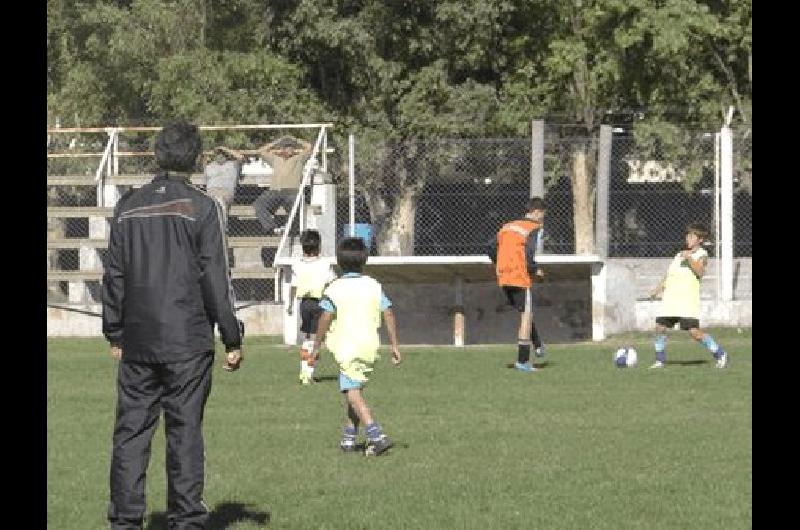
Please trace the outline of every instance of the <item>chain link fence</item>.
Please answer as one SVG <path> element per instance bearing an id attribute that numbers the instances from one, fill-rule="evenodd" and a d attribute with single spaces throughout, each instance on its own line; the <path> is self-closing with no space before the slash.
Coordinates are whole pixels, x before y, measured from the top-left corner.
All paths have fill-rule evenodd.
<path id="1" fill-rule="evenodd" d="M 575 254 L 578 247 L 585 248 L 589 253 L 593 252 L 594 202 L 593 182 L 596 168 L 598 138 L 587 137 L 577 126 L 565 124 L 546 124 L 544 143 L 544 175 L 545 201 L 548 209 L 545 219 L 543 233 L 543 252 L 554 254 Z"/>
<path id="2" fill-rule="evenodd" d="M 733 240 L 735 257 L 752 257 L 752 128 L 744 128 L 733 132 L 733 164 L 734 186 L 733 225 L 734 223 Z"/>
<path id="3" fill-rule="evenodd" d="M 372 255 L 390 256 L 425 256 L 485 254 L 487 244 L 504 222 L 522 217 L 530 191 L 530 162 L 531 144 L 529 139 L 454 139 L 450 140 L 422 140 L 357 143 L 355 169 L 355 223 L 369 234 Z M 339 222 L 346 226 L 348 210 L 340 209 Z"/>
<path id="4" fill-rule="evenodd" d="M 369 240 L 371 255 L 409 256 L 480 255 L 503 223 L 521 217 L 531 189 L 531 139 L 378 140 L 356 138 L 354 216 L 356 234 Z M 610 257 L 671 257 L 683 244 L 683 228 L 691 221 L 703 222 L 714 234 L 714 132 L 683 130 L 670 144 L 624 134 L 613 134 L 610 162 L 608 231 Z M 97 240 L 98 190 L 95 174 L 109 135 L 103 133 L 49 134 L 48 153 L 66 153 L 72 156 L 48 157 L 48 302 L 76 301 L 72 279 L 51 273 L 102 272 L 106 240 Z M 543 253 L 573 254 L 593 235 L 598 138 L 577 135 L 567 127 L 547 124 L 544 139 L 544 198 L 548 206 L 543 233 Z M 272 264 L 282 233 L 268 232 L 252 206 L 270 188 L 272 167 L 251 159 L 249 170 L 243 171 L 230 207 L 227 229 L 235 295 L 238 302 L 259 302 L 275 300 Z M 734 132 L 734 257 L 752 257 L 752 137 L 750 129 Z M 106 178 L 118 195 L 150 181 L 157 170 L 151 147 L 156 132 L 125 132 L 120 135 L 111 177 Z M 350 234 L 350 213 L 348 148 L 346 136 L 328 137 L 327 172 L 320 160 L 315 175 L 336 186 L 336 240 Z M 252 152 L 286 134 L 313 144 L 319 129 L 300 130 L 202 131 L 206 154 L 218 146 Z M 277 224 L 285 222 L 297 192 L 295 188 L 275 211 Z M 84 301 L 100 301 L 97 279 L 84 280 Z M 295 244 L 300 222 L 297 216 L 289 230 L 288 246 Z M 204 162 L 199 161 L 192 178 L 202 189 Z M 310 188 L 304 190 L 303 213 L 310 202 Z"/>
<path id="5" fill-rule="evenodd" d="M 684 131 L 681 143 L 667 145 L 660 142 L 639 141 L 631 135 L 613 134 L 609 178 L 609 257 L 659 257 L 672 256 L 684 246 L 684 229 L 691 222 L 703 223 L 715 239 L 714 194 L 715 150 L 713 132 Z M 707 248 L 713 256 L 713 245 Z"/>

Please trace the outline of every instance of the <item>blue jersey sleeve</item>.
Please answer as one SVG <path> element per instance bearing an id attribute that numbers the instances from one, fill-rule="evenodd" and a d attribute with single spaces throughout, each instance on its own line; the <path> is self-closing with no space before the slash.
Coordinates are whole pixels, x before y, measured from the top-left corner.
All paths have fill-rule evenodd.
<path id="1" fill-rule="evenodd" d="M 319 303 L 319 307 L 328 312 L 335 313 L 336 309 L 334 305 L 331 300 L 327 297 L 323 296 L 323 297 Z"/>
<path id="2" fill-rule="evenodd" d="M 384 311 L 390 307 L 391 307 L 392 303 L 391 302 L 382 290 L 381 297 L 381 302 L 380 307 L 381 311 Z"/>

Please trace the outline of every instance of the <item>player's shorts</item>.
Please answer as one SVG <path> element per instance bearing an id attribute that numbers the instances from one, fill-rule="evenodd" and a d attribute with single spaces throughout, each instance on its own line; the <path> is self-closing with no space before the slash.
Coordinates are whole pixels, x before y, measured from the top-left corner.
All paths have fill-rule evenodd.
<path id="1" fill-rule="evenodd" d="M 673 328 L 676 323 L 680 323 L 680 330 L 689 330 L 695 328 L 700 329 L 699 320 L 698 318 L 670 317 L 660 316 L 656 318 L 656 323 L 669 328 Z"/>
<path id="2" fill-rule="evenodd" d="M 526 308 L 530 309 L 531 299 L 531 292 L 530 288 L 519 287 L 515 286 L 502 286 L 502 289 L 506 296 L 508 304 L 512 306 L 520 312 L 524 312 Z"/>
<path id="3" fill-rule="evenodd" d="M 315 334 L 317 330 L 319 318 L 323 311 L 323 310 L 319 305 L 320 299 L 305 297 L 301 299 L 299 308 L 301 319 L 301 325 L 300 330 L 304 333 Z"/>
<path id="4" fill-rule="evenodd" d="M 349 390 L 356 389 L 360 389 L 364 387 L 365 382 L 355 380 L 340 372 L 339 377 L 339 382 L 340 392 L 345 392 Z"/>

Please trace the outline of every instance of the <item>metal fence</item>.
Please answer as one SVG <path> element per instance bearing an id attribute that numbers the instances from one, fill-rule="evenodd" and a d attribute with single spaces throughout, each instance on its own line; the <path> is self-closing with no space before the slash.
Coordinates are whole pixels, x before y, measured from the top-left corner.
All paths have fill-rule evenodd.
<path id="1" fill-rule="evenodd" d="M 117 198 L 133 187 L 138 187 L 150 181 L 158 170 L 152 151 L 156 128 L 141 130 L 119 129 L 115 139 L 109 130 L 99 128 L 91 130 L 48 131 L 47 186 L 47 252 L 48 270 L 47 293 L 48 303 L 96 303 L 100 301 L 99 283 L 107 245 L 108 221 Z M 275 282 L 272 264 L 280 239 L 280 234 L 266 233 L 254 212 L 253 202 L 270 187 L 270 176 L 268 171 L 265 175 L 241 175 L 228 215 L 227 233 L 235 296 L 238 302 L 260 302 L 275 300 Z M 320 127 L 280 128 L 200 130 L 206 155 L 199 159 L 191 178 L 201 189 L 205 189 L 204 165 L 212 158 L 214 147 L 223 146 L 251 155 L 260 147 L 287 134 L 313 144 Z M 276 212 L 278 222 L 288 217 L 291 202 L 279 207 Z M 101 163 L 106 147 L 110 155 Z M 323 160 L 324 153 L 316 157 Z"/>
<path id="2" fill-rule="evenodd" d="M 684 246 L 684 229 L 691 222 L 702 222 L 714 235 L 715 219 L 715 191 L 714 186 L 715 156 L 714 133 L 692 131 L 685 134 L 684 143 L 671 149 L 658 143 L 645 145 L 636 142 L 633 136 L 617 134 L 613 135 L 609 174 L 609 257 L 659 257 L 672 256 Z"/>
<path id="3" fill-rule="evenodd" d="M 661 257 L 674 255 L 683 245 L 684 229 L 691 222 L 700 222 L 708 228 L 713 242 L 717 237 L 717 209 L 718 191 L 714 173 L 719 171 L 714 132 L 683 130 L 678 140 L 668 145 L 657 142 L 637 142 L 632 135 L 613 134 L 610 162 L 608 231 L 609 235 L 609 257 Z M 749 135 L 744 138 L 734 135 L 734 257 L 752 257 L 752 210 L 751 143 Z M 714 257 L 714 244 L 708 246 L 709 254 Z"/>
<path id="4" fill-rule="evenodd" d="M 503 223 L 521 216 L 532 188 L 532 138 L 377 141 L 355 138 L 353 215 L 357 233 L 369 239 L 371 255 L 428 256 L 485 254 L 487 244 Z M 705 222 L 715 238 L 715 174 L 716 168 L 715 132 L 686 130 L 672 144 L 636 141 L 632 135 L 613 134 L 610 154 L 608 223 L 609 257 L 664 257 L 673 255 L 682 246 L 684 226 L 691 221 Z M 48 153 L 64 155 L 48 156 L 48 302 L 76 302 L 73 273 L 96 273 L 83 276 L 83 302 L 99 302 L 99 281 L 106 244 L 97 223 L 107 216 L 114 199 L 129 189 L 149 182 L 156 170 L 151 146 L 156 131 L 129 131 L 119 134 L 104 178 L 97 181 L 101 154 L 108 145 L 108 133 L 101 129 L 90 133 L 48 134 Z M 542 187 L 548 208 L 543 233 L 543 252 L 572 255 L 588 218 L 590 232 L 594 222 L 594 176 L 597 170 L 598 138 L 581 137 L 563 126 L 547 126 L 544 133 Z M 269 188 L 269 179 L 253 175 L 240 178 L 228 219 L 229 254 L 234 272 L 234 289 L 238 302 L 275 300 L 275 283 L 270 271 L 282 235 L 266 233 L 253 208 L 254 201 Z M 752 133 L 734 130 L 734 257 L 752 257 Z M 315 171 L 336 186 L 336 239 L 350 233 L 349 151 L 345 136 L 330 137 L 330 150 L 319 157 Z M 313 143 L 317 130 L 202 131 L 206 152 L 218 145 L 252 151 L 286 133 Z M 288 232 L 297 236 L 309 197 L 309 189 Z M 581 171 L 589 172 L 584 204 L 575 197 Z M 192 179 L 202 187 L 204 181 L 202 161 Z M 277 210 L 278 217 L 288 215 L 291 203 Z"/>
<path id="5" fill-rule="evenodd" d="M 421 140 L 397 142 L 361 143 L 356 138 L 355 187 L 355 220 L 369 235 L 372 255 L 426 256 L 484 254 L 488 242 L 504 222 L 521 217 L 530 193 L 530 157 L 531 147 L 529 139 L 487 139 Z M 339 223 L 346 224 L 348 211 L 342 207 L 338 216 Z"/>
<path id="6" fill-rule="evenodd" d="M 733 132 L 733 161 L 734 183 L 733 220 L 733 233 L 734 257 L 752 257 L 752 223 L 753 219 L 752 210 L 752 129 L 749 128 Z"/>

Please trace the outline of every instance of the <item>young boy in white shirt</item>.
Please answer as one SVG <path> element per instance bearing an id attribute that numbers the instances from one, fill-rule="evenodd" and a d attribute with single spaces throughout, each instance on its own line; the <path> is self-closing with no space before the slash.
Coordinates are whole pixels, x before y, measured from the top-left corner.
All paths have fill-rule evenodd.
<path id="1" fill-rule="evenodd" d="M 321 238 L 318 230 L 305 230 L 300 237 L 300 241 L 303 251 L 303 258 L 292 267 L 291 284 L 290 293 L 286 310 L 288 315 L 292 315 L 296 297 L 300 300 L 299 308 L 301 320 L 301 331 L 304 335 L 304 340 L 300 350 L 301 366 L 299 377 L 300 383 L 306 385 L 312 383 L 318 354 L 314 355 L 312 351 L 313 342 L 322 310 L 319 305 L 323 290 L 328 283 L 335 279 L 336 275 L 327 261 L 320 259 Z"/>

